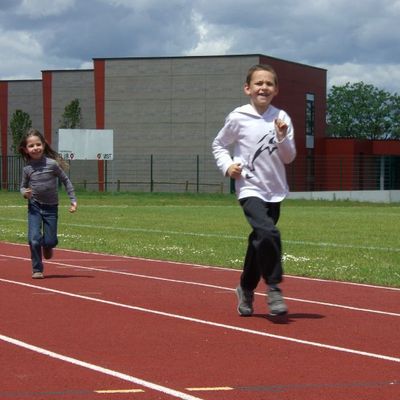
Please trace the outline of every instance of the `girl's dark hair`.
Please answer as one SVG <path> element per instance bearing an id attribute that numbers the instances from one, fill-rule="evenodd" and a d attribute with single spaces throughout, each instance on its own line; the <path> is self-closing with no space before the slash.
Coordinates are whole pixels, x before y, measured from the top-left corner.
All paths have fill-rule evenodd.
<path id="1" fill-rule="evenodd" d="M 274 81 L 276 86 L 278 86 L 278 79 L 277 74 L 273 67 L 267 64 L 256 64 L 249 69 L 246 78 L 246 82 L 249 86 L 254 72 L 257 71 L 262 70 L 266 71 L 271 72 L 274 77 Z"/>
<path id="2" fill-rule="evenodd" d="M 38 137 L 44 146 L 44 155 L 57 161 L 61 168 L 65 170 L 68 168 L 68 164 L 63 160 L 59 153 L 55 151 L 45 139 L 43 135 L 38 129 L 31 128 L 22 136 L 18 149 L 19 153 L 27 163 L 30 159 L 30 158 L 26 151 L 27 142 L 28 138 L 34 136 Z"/>

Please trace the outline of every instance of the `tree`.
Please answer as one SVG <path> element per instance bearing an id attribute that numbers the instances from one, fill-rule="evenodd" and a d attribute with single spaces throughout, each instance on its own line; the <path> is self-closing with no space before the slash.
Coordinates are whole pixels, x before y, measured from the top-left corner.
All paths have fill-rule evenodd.
<path id="1" fill-rule="evenodd" d="M 392 94 L 362 82 L 352 84 L 348 83 L 342 86 L 333 86 L 328 94 L 327 103 L 327 112 L 328 134 L 331 137 L 340 137 L 366 139 L 376 140 L 377 139 L 400 139 L 400 97 L 396 94 Z"/>
<path id="2" fill-rule="evenodd" d="M 17 109 L 13 114 L 10 121 L 10 130 L 12 134 L 13 142 L 12 148 L 15 154 L 18 154 L 18 148 L 23 135 L 28 131 L 28 129 L 32 127 L 32 122 L 29 114 L 21 110 Z"/>
<path id="3" fill-rule="evenodd" d="M 73 99 L 65 108 L 60 123 L 60 127 L 66 129 L 73 129 L 78 128 L 80 127 L 81 115 L 81 111 L 79 99 Z"/>

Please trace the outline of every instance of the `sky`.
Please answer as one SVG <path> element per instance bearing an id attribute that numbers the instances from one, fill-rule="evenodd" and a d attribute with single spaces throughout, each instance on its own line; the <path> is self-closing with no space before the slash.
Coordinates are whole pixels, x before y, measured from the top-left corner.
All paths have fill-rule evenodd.
<path id="1" fill-rule="evenodd" d="M 260 54 L 323 68 L 327 70 L 328 90 L 332 87 L 361 81 L 391 93 L 400 94 L 400 0 L 243 0 L 20 0 L 0 0 L 0 79 L 41 79 L 41 70 L 85 69 L 93 68 L 92 58 L 187 56 Z"/>

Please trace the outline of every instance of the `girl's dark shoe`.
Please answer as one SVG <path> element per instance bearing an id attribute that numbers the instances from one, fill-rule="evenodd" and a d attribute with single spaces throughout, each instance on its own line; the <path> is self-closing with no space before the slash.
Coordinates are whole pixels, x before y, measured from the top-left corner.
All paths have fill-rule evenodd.
<path id="1" fill-rule="evenodd" d="M 53 248 L 47 247 L 43 247 L 43 255 L 45 259 L 51 259 L 53 256 Z"/>

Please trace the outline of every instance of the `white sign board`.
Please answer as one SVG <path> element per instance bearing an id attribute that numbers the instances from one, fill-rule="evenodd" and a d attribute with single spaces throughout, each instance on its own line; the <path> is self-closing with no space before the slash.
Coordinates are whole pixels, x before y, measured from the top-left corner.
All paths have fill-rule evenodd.
<path id="1" fill-rule="evenodd" d="M 58 153 L 66 160 L 113 160 L 113 130 L 101 129 L 59 129 Z"/>

